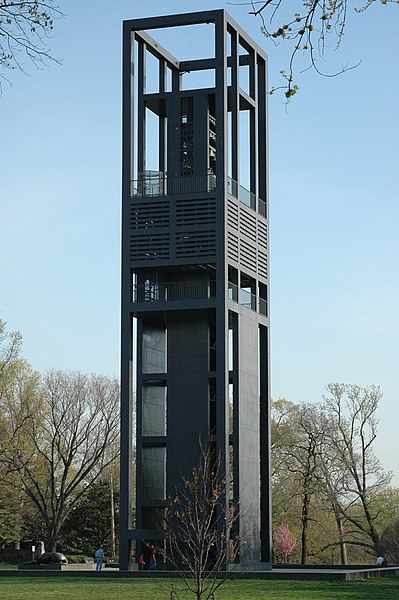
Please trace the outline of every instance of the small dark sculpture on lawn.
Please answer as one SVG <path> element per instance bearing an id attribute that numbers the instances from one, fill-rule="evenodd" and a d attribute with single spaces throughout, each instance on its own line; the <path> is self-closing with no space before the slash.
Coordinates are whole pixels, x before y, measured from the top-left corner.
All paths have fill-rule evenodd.
<path id="1" fill-rule="evenodd" d="M 22 564 L 29 565 L 35 565 L 62 564 L 68 564 L 68 561 L 64 554 L 57 552 L 45 552 L 44 543 L 40 541 L 36 543 L 35 548 L 35 552 L 33 560 L 24 563 Z"/>
<path id="2" fill-rule="evenodd" d="M 63 554 L 59 552 L 45 552 L 37 559 L 36 564 L 68 564 L 68 561 L 64 554 Z"/>

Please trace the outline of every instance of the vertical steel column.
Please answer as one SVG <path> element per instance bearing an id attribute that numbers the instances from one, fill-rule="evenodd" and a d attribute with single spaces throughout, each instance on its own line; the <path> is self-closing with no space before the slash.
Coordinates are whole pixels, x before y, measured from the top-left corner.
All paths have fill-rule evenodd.
<path id="1" fill-rule="evenodd" d="M 250 107 L 250 191 L 257 196 L 258 184 L 258 179 L 257 175 L 258 167 L 258 145 L 257 141 L 258 135 L 258 130 L 257 107 Z M 256 101 L 256 85 L 255 62 L 255 52 L 252 48 L 249 52 L 249 95 Z"/>
<path id="2" fill-rule="evenodd" d="M 232 313 L 233 341 L 233 434 L 232 438 L 233 442 L 233 492 L 234 506 L 239 507 L 240 474 L 239 463 L 239 454 L 240 450 L 239 441 L 239 423 L 240 421 L 239 390 L 239 314 L 234 312 Z M 238 519 L 234 527 L 235 533 L 239 536 L 240 527 L 238 514 Z"/>
<path id="3" fill-rule="evenodd" d="M 226 22 L 224 13 L 219 13 L 215 21 L 215 55 L 216 77 L 215 102 L 216 134 L 216 145 L 217 217 L 217 237 L 219 241 L 216 251 L 216 295 L 217 299 L 216 314 L 216 375 L 217 451 L 219 455 L 222 468 L 222 476 L 225 476 L 225 485 L 224 510 L 228 510 L 229 494 L 229 461 L 228 402 L 228 360 L 226 365 L 226 358 L 228 354 L 228 311 L 226 305 L 227 290 L 226 273 L 226 244 L 220 242 L 226 239 L 225 213 L 227 166 L 226 146 L 227 114 L 227 97 L 226 74 L 227 68 L 226 45 Z M 226 568 L 228 564 L 228 548 L 227 546 L 225 562 Z"/>
<path id="4" fill-rule="evenodd" d="M 166 141 L 165 128 L 166 121 L 163 113 L 162 115 L 159 116 L 159 160 L 158 158 L 159 171 L 161 171 L 163 175 L 163 184 L 165 187 L 165 175 L 166 165 L 165 154 L 166 150 L 165 145 Z M 159 93 L 164 94 L 166 90 L 166 61 L 163 59 L 159 59 Z"/>
<path id="5" fill-rule="evenodd" d="M 231 115 L 231 150 L 232 172 L 232 179 L 239 183 L 240 176 L 239 169 L 239 150 L 240 152 L 239 143 L 240 110 L 239 107 L 239 63 L 238 40 L 238 35 L 236 30 L 230 27 L 231 41 Z"/>
<path id="6" fill-rule="evenodd" d="M 145 106 L 144 95 L 146 92 L 146 45 L 139 39 L 138 46 L 138 100 L 137 109 L 138 113 L 137 126 L 137 139 L 138 137 L 137 148 L 138 173 L 145 171 L 146 167 L 146 110 Z"/>
<path id="7" fill-rule="evenodd" d="M 272 527 L 271 500 L 271 458 L 270 454 L 271 442 L 270 401 L 270 387 L 269 374 L 270 356 L 269 333 L 268 328 L 260 325 L 259 336 L 260 385 L 260 442 L 261 490 L 261 561 L 271 565 L 272 559 L 271 551 L 272 545 L 271 531 Z"/>
<path id="8" fill-rule="evenodd" d="M 136 344 L 137 348 L 136 365 L 136 446 L 136 518 L 135 529 L 142 529 L 142 501 L 143 495 L 142 458 L 143 445 L 142 440 L 142 432 L 143 408 L 142 404 L 143 386 L 143 379 L 142 375 L 143 371 L 143 318 L 137 318 Z"/>
<path id="9" fill-rule="evenodd" d="M 123 93 L 122 170 L 122 260 L 121 277 L 122 281 L 121 332 L 121 381 L 120 442 L 121 446 L 120 463 L 120 487 L 121 491 L 120 514 L 120 569 L 128 569 L 131 543 L 129 532 L 132 526 L 132 441 L 133 437 L 132 422 L 132 390 L 131 371 L 132 353 L 130 299 L 131 289 L 130 280 L 129 249 L 130 233 L 129 216 L 133 154 L 133 147 L 134 105 L 133 101 L 134 79 L 134 49 L 130 27 L 125 25 L 123 36 Z"/>
<path id="10" fill-rule="evenodd" d="M 267 69 L 266 61 L 258 54 L 257 58 L 258 72 L 258 86 L 257 102 L 258 124 L 258 160 L 260 164 L 265 165 L 266 169 L 260 169 L 258 176 L 258 195 L 266 204 L 268 214 L 268 199 L 267 188 L 268 184 L 267 167 L 267 106 L 266 67 Z"/>

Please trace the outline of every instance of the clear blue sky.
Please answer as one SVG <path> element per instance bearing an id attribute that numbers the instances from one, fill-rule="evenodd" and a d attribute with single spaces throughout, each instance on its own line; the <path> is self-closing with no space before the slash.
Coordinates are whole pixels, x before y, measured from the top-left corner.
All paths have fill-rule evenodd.
<path id="1" fill-rule="evenodd" d="M 399 258 L 398 151 L 399 126 L 396 108 L 399 89 L 396 60 L 399 53 L 399 7 L 375 5 L 364 14 L 350 17 L 343 45 L 326 70 L 363 60 L 357 69 L 334 79 L 321 78 L 308 71 L 301 77 L 299 94 L 287 109 L 280 95 L 270 97 L 270 189 L 272 368 L 273 398 L 284 397 L 295 402 L 319 400 L 329 381 L 382 386 L 378 451 L 386 467 L 398 473 L 397 455 L 399 304 L 398 264 Z M 121 0 L 59 0 L 67 17 L 57 22 L 51 48 L 64 62 L 37 72 L 27 64 L 31 77 L 15 73 L 13 89 L 5 84 L 0 103 L 0 315 L 11 329 L 20 329 L 24 338 L 24 356 L 41 372 L 53 367 L 109 374 L 119 374 L 119 346 L 121 58 L 121 21 L 130 18 L 224 7 L 268 51 L 270 60 L 270 84 L 279 83 L 279 69 L 285 67 L 286 50 L 272 45 L 260 33 L 260 22 L 248 14 L 249 8 L 217 0 L 181 0 L 141 2 Z M 189 59 L 199 51 L 201 40 L 194 35 L 179 49 L 179 57 Z"/>

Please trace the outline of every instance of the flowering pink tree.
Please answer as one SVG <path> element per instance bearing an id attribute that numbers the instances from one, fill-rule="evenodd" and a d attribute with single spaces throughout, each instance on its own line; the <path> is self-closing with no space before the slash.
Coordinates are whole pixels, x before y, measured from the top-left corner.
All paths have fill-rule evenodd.
<path id="1" fill-rule="evenodd" d="M 281 526 L 274 532 L 273 536 L 274 546 L 277 553 L 283 557 L 283 562 L 288 562 L 289 557 L 294 548 L 297 546 L 297 539 L 290 536 L 289 528 L 287 524 Z"/>

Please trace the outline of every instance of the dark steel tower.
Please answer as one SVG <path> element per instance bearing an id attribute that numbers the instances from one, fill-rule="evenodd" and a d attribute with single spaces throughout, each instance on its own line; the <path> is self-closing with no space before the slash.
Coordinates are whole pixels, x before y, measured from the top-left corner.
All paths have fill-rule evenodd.
<path id="1" fill-rule="evenodd" d="M 266 55 L 223 9 L 203 12 L 124 21 L 123 117 L 121 439 L 120 568 L 128 569 L 133 541 L 144 550 L 162 542 L 162 514 L 168 497 L 174 496 L 183 474 L 189 475 L 199 458 L 200 440 L 220 457 L 226 484 L 225 503 L 240 503 L 240 516 L 236 532 L 245 548 L 240 549 L 241 568 L 254 569 L 271 567 L 270 472 L 270 422 L 268 245 Z M 210 57 L 202 59 L 176 58 L 145 31 L 172 27 L 177 37 L 181 27 L 201 25 L 211 28 L 214 43 L 203 51 Z M 186 73 L 196 74 L 200 87 L 185 89 Z M 157 73 L 150 91 L 146 85 L 151 76 L 154 80 L 154 64 Z M 205 74 L 212 83 L 203 88 Z"/>

